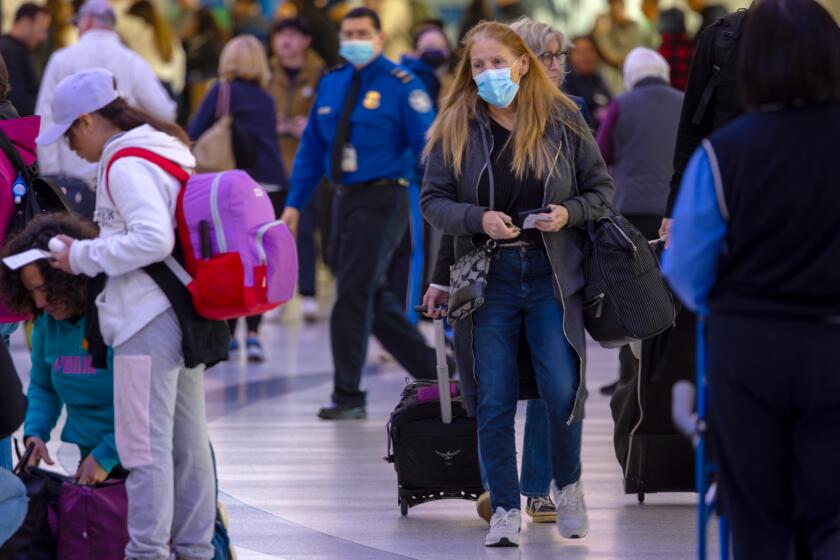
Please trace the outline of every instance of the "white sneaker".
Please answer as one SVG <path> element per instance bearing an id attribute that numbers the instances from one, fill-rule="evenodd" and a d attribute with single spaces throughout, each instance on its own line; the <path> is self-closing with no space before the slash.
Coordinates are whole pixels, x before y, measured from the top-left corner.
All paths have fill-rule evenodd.
<path id="1" fill-rule="evenodd" d="M 304 321 L 308 323 L 314 323 L 320 320 L 320 309 L 319 304 L 316 298 L 311 296 L 304 296 L 302 299 L 301 308 Z"/>
<path id="2" fill-rule="evenodd" d="M 519 546 L 519 535 L 521 527 L 521 513 L 519 509 L 514 509 L 507 511 L 500 506 L 493 515 L 490 522 L 490 529 L 485 540 L 486 547 L 515 547 Z"/>
<path id="3" fill-rule="evenodd" d="M 586 536 L 589 528 L 587 512 L 584 499 L 582 483 L 579 479 L 577 482 L 568 485 L 559 490 L 553 480 L 551 484 L 550 491 L 557 513 L 557 526 L 560 533 L 564 538 L 581 538 Z"/>
<path id="4" fill-rule="evenodd" d="M 280 323 L 283 317 L 284 311 L 287 308 L 284 306 L 279 306 L 263 314 L 263 320 L 267 322 L 274 323 Z"/>

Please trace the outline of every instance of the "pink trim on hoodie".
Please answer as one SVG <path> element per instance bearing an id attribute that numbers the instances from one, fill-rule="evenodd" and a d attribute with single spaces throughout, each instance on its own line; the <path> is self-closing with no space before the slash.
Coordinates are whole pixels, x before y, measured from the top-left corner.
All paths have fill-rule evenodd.
<path id="1" fill-rule="evenodd" d="M 0 128 L 10 139 L 18 151 L 27 167 L 36 161 L 36 145 L 35 140 L 40 130 L 40 117 L 35 116 L 6 120 L 0 120 Z M 18 177 L 12 165 L 4 154 L 0 151 L 0 247 L 5 239 L 5 231 L 13 213 L 14 201 L 11 189 L 13 182 Z M 0 303 L 0 323 L 10 323 L 31 318 L 27 315 L 15 315 L 9 311 Z"/>

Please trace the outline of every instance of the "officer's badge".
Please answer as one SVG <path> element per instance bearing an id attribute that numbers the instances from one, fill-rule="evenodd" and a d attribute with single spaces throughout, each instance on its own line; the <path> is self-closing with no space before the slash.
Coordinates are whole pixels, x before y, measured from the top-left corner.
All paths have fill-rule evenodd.
<path id="1" fill-rule="evenodd" d="M 327 106 L 322 106 L 317 109 L 317 114 L 320 115 L 327 115 L 331 113 L 332 109 L 331 107 Z"/>
<path id="2" fill-rule="evenodd" d="M 409 100 L 409 104 L 413 110 L 419 113 L 427 113 L 431 111 L 433 107 L 431 99 L 426 91 L 419 89 L 415 89 L 410 93 Z"/>
<path id="3" fill-rule="evenodd" d="M 364 99 L 362 104 L 365 109 L 371 110 L 375 110 L 380 106 L 381 102 L 381 93 L 372 90 L 367 92 Z"/>

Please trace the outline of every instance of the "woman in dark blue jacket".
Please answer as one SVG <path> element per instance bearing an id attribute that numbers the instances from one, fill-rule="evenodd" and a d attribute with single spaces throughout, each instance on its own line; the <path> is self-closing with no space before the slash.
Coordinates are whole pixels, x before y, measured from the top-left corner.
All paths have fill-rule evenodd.
<path id="1" fill-rule="evenodd" d="M 813 0 L 788 0 L 759 2 L 746 24 L 739 49 L 738 75 L 748 113 L 710 135 L 694 154 L 682 180 L 662 269 L 683 302 L 706 321 L 710 423 L 719 465 L 719 496 L 732 525 L 735 558 L 742 560 L 783 560 L 789 558 L 796 532 L 804 536 L 810 558 L 840 558 L 840 393 L 840 246 L 837 148 L 840 144 L 840 28 L 825 9 Z"/>
<path id="2" fill-rule="evenodd" d="M 269 64 L 263 47 L 255 37 L 244 35 L 236 38 L 227 44 L 222 53 L 219 64 L 219 76 L 230 89 L 229 113 L 232 117 L 233 146 L 237 167 L 249 173 L 254 180 L 262 184 L 269 195 L 279 216 L 288 187 L 288 181 L 277 141 L 275 103 L 265 88 L 270 78 Z M 222 82 L 218 82 L 207 94 L 187 130 L 192 140 L 196 140 L 218 120 L 217 107 Z M 249 361 L 260 362 L 265 359 L 257 333 L 262 316 L 253 316 L 246 319 L 248 331 L 246 346 Z M 237 351 L 240 346 L 234 337 L 231 343 L 231 351 Z M 236 320 L 230 320 L 231 334 L 235 334 Z"/>

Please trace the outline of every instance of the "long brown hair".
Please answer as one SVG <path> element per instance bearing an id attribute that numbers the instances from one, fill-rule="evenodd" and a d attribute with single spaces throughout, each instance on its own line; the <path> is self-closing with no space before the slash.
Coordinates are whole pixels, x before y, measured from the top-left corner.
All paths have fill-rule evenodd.
<path id="1" fill-rule="evenodd" d="M 143 110 L 130 105 L 125 99 L 119 97 L 109 104 L 95 112 L 122 131 L 127 131 L 147 124 L 158 130 L 176 138 L 188 147 L 191 143 L 190 138 L 182 128 L 174 123 L 164 121 L 153 116 Z"/>
<path id="2" fill-rule="evenodd" d="M 572 114 L 579 112 L 578 106 L 559 90 L 547 77 L 540 62 L 521 37 L 507 25 L 495 22 L 482 22 L 471 30 L 464 39 L 464 52 L 456 70 L 454 82 L 443 102 L 441 111 L 430 130 L 428 143 L 425 150 L 426 157 L 438 142 L 442 143 L 445 164 L 453 167 L 457 177 L 461 173 L 467 140 L 469 121 L 476 118 L 476 108 L 480 100 L 471 70 L 471 52 L 473 44 L 479 39 L 494 39 L 509 49 L 516 58 L 527 54 L 529 61 L 529 70 L 521 79 L 515 101 L 516 105 L 517 123 L 510 142 L 513 147 L 513 169 L 516 176 L 522 179 L 529 171 L 538 177 L 548 177 L 552 172 L 556 146 L 552 144 L 546 135 L 547 129 L 554 124 L 562 124 L 581 136 L 585 133 Z"/>
<path id="3" fill-rule="evenodd" d="M 173 34 L 168 23 L 149 0 L 139 0 L 131 6 L 127 12 L 128 14 L 139 18 L 152 28 L 154 36 L 155 46 L 163 61 L 167 63 L 171 62 L 174 52 L 174 41 Z"/>

